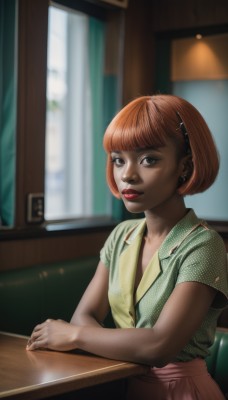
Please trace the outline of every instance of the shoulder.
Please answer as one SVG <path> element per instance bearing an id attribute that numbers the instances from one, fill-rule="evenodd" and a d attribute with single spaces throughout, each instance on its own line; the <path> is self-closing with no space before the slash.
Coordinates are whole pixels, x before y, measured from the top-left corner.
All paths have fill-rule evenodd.
<path id="1" fill-rule="evenodd" d="M 199 268 L 204 268 L 208 267 L 213 268 L 214 265 L 218 266 L 219 264 L 223 269 L 226 264 L 226 250 L 224 242 L 220 235 L 203 221 L 201 221 L 196 227 L 196 228 L 189 232 L 189 234 L 181 241 L 177 247 L 177 254 L 179 254 L 181 261 L 186 265 L 199 264 Z"/>
<path id="2" fill-rule="evenodd" d="M 176 248 L 180 247 L 196 249 L 206 249 L 212 251 L 215 249 L 221 250 L 223 254 L 225 251 L 225 245 L 223 240 L 219 234 L 208 224 L 203 220 L 198 218 L 192 208 L 186 215 L 173 229 L 171 237 L 176 245 Z"/>
<path id="3" fill-rule="evenodd" d="M 192 248 L 192 250 L 196 250 L 204 252 L 206 252 L 209 254 L 213 254 L 211 253 L 217 254 L 218 257 L 219 253 L 222 257 L 226 256 L 226 250 L 224 242 L 220 235 L 213 229 L 205 223 L 202 220 L 202 222 L 188 238 L 187 237 L 186 244 L 188 248 Z"/>
<path id="4" fill-rule="evenodd" d="M 100 255 L 101 259 L 105 265 L 109 265 L 110 263 L 111 258 L 115 257 L 122 249 L 127 238 L 140 224 L 144 219 L 134 219 L 130 220 L 127 220 L 120 223 L 115 227 L 107 239 L 102 249 L 101 250 Z"/>
<path id="5" fill-rule="evenodd" d="M 208 252 L 209 254 L 212 252 L 220 252 L 224 257 L 225 250 L 225 246 L 223 241 L 219 234 L 209 226 L 206 222 L 202 220 L 197 217 L 193 210 L 189 210 L 185 217 L 178 222 L 173 228 L 170 232 L 159 250 L 159 256 L 161 259 L 169 257 L 170 254 L 177 254 L 181 256 L 180 260 L 186 259 L 187 256 L 191 255 L 196 252 L 197 256 L 201 252 Z"/>
<path id="6" fill-rule="evenodd" d="M 190 281 L 194 281 L 206 284 L 217 290 L 220 294 L 221 301 L 218 302 L 223 306 L 227 304 L 228 292 L 227 258 L 225 246 L 223 240 L 217 232 L 206 225 L 201 225 L 188 237 L 182 247 L 179 248 L 179 269 L 178 282 Z"/>

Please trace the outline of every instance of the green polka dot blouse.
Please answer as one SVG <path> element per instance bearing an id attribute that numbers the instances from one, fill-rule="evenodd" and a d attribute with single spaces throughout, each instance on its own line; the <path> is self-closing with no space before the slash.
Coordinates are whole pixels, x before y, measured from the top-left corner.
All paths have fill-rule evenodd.
<path id="1" fill-rule="evenodd" d="M 116 326 L 120 328 L 141 327 L 153 327 L 157 320 L 164 305 L 177 284 L 189 281 L 196 281 L 211 286 L 217 290 L 217 294 L 213 303 L 201 325 L 189 342 L 176 357 L 177 361 L 187 361 L 197 357 L 205 358 L 208 354 L 208 349 L 213 342 L 218 317 L 222 309 L 227 305 L 228 290 L 227 258 L 223 241 L 220 236 L 205 223 L 197 218 L 193 210 L 190 210 L 184 218 L 171 230 L 162 244 L 149 263 L 145 271 L 135 294 L 134 293 L 134 283 L 138 257 L 142 239 L 146 226 L 146 219 L 123 221 L 112 232 L 106 242 L 100 254 L 101 260 L 109 270 L 109 301 Z"/>

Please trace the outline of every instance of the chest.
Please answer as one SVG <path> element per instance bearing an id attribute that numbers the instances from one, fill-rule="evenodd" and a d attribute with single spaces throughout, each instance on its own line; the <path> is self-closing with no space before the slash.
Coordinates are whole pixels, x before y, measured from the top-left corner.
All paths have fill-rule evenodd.
<path id="1" fill-rule="evenodd" d="M 139 253 L 139 255 L 136 268 L 135 281 L 135 291 L 136 291 L 145 271 L 150 263 L 150 262 L 153 257 L 153 256 L 160 246 L 162 242 L 162 239 L 156 240 L 152 242 L 148 242 L 147 240 L 143 238 L 142 241 Z"/>

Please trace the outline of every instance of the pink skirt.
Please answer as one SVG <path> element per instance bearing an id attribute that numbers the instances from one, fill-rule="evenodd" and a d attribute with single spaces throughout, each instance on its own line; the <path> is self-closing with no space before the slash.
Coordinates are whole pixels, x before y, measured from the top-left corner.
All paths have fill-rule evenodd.
<path id="1" fill-rule="evenodd" d="M 129 381 L 127 400 L 224 400 L 225 398 L 217 384 L 211 377 L 207 370 L 205 361 L 200 359 L 196 359 L 188 362 L 183 362 L 171 363 L 162 368 L 151 368 L 149 373 L 147 375 L 138 377 L 130 378 Z"/>

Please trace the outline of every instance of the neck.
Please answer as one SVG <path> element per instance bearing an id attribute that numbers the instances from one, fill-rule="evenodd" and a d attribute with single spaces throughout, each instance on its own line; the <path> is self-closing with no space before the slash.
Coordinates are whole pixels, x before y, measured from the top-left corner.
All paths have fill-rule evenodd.
<path id="1" fill-rule="evenodd" d="M 175 225 L 186 215 L 187 211 L 183 198 L 179 197 L 178 201 L 175 201 L 174 206 L 170 205 L 166 208 L 162 208 L 162 210 L 149 210 L 145 212 L 146 221 L 147 225 L 147 235 L 148 239 L 153 238 L 156 236 L 164 238 Z"/>

